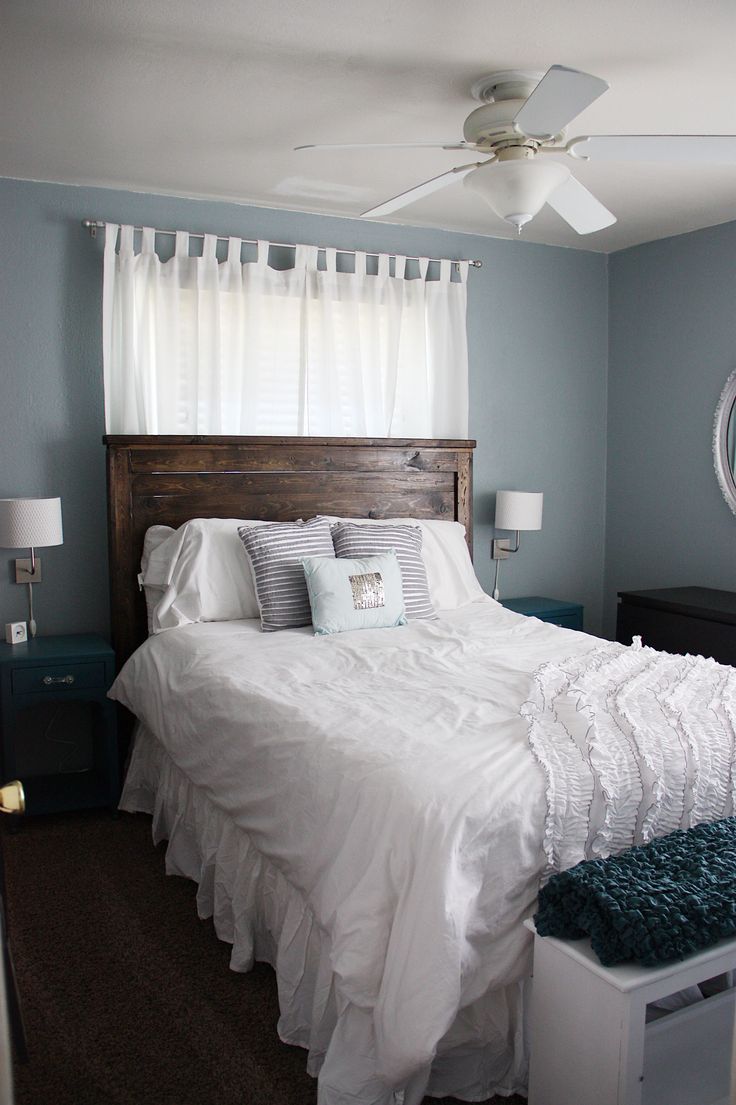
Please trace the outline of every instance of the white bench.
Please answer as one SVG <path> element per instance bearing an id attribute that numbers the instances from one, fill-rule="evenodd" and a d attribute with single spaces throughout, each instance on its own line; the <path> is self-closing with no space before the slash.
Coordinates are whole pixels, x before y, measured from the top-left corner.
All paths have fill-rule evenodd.
<path id="1" fill-rule="evenodd" d="M 525 926 L 535 933 L 533 979 L 531 998 L 529 1105 L 732 1105 L 731 1086 L 735 992 L 732 988 L 647 1023 L 646 1005 L 686 988 L 736 969 L 736 940 L 724 941 L 687 959 L 652 968 L 629 964 L 605 968 L 591 949 L 589 940 L 567 941 L 537 935 L 531 920 Z"/>

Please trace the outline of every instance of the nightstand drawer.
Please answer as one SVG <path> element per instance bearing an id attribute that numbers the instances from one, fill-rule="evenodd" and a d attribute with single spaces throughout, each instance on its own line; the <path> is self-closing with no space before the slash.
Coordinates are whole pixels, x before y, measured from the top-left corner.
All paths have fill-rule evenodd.
<path id="1" fill-rule="evenodd" d="M 103 662 L 86 663 L 72 662 L 67 664 L 53 664 L 34 667 L 19 668 L 12 671 L 11 679 L 13 694 L 38 692 L 81 689 L 105 686 L 105 666 Z"/>

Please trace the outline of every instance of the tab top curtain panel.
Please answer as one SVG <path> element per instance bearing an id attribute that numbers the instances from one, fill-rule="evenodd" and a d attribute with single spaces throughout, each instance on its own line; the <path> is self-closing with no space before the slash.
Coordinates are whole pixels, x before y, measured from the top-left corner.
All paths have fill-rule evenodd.
<path id="1" fill-rule="evenodd" d="M 336 250 L 324 249 L 324 266 L 318 266 L 319 248 L 296 245 L 292 267 L 279 270 L 269 266 L 269 242 L 258 241 L 256 261 L 241 262 L 242 239 L 229 238 L 225 260 L 218 260 L 216 236 L 205 235 L 200 255 L 190 256 L 190 234 L 177 232 L 174 254 L 164 262 L 156 252 L 156 230 L 107 224 L 104 262 L 103 335 L 106 429 L 113 434 L 307 435 L 466 438 L 468 430 L 468 372 L 466 326 L 467 262 L 459 263 L 440 261 L 438 279 L 428 279 L 429 261 L 407 262 L 406 258 L 378 255 L 377 273 L 368 272 L 366 253 L 355 253 L 355 272 L 338 271 Z"/>

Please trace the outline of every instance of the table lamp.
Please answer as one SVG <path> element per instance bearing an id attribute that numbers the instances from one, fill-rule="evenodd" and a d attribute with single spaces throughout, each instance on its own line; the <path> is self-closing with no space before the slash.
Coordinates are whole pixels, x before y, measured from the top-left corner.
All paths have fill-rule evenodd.
<path id="1" fill-rule="evenodd" d="M 31 638 L 36 636 L 36 623 L 34 618 L 32 585 L 41 581 L 41 562 L 35 553 L 36 548 L 63 544 L 61 500 L 57 498 L 14 498 L 0 499 L 0 548 L 29 548 L 30 559 L 15 559 L 16 583 L 27 583 L 29 599 L 29 631 Z"/>
<path id="2" fill-rule="evenodd" d="M 520 531 L 540 530 L 542 525 L 543 493 L 499 490 L 496 497 L 495 528 L 515 531 L 515 545 L 512 549 L 509 539 L 492 539 L 491 556 L 496 563 L 493 598 L 498 600 L 499 594 L 498 585 L 500 562 L 519 550 L 520 544 Z"/>

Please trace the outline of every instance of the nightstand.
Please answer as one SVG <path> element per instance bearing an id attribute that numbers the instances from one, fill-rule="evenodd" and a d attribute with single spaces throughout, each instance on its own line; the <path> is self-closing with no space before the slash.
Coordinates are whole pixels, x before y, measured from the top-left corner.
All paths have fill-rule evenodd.
<path id="1" fill-rule="evenodd" d="M 116 673 L 113 648 L 101 637 L 87 634 L 39 637 L 17 645 L 0 644 L 0 776 L 4 781 L 19 777 L 25 788 L 27 814 L 105 806 L 115 808 L 119 795 L 119 776 L 115 705 L 106 695 Z"/>
<path id="2" fill-rule="evenodd" d="M 566 628 L 583 631 L 583 605 L 565 602 L 540 596 L 526 596 L 501 601 L 501 605 L 505 608 L 526 616 L 532 616 L 544 621 Z"/>

